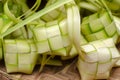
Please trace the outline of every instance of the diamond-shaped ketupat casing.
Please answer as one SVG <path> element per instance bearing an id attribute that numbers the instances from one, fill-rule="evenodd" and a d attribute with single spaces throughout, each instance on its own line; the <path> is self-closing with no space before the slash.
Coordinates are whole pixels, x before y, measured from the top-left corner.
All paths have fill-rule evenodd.
<path id="1" fill-rule="evenodd" d="M 116 44 L 119 36 L 119 35 L 117 31 L 116 25 L 112 15 L 108 14 L 110 13 L 106 11 L 100 11 L 84 18 L 83 19 L 82 26 L 81 24 L 81 29 L 82 33 L 89 42 L 92 41 L 98 40 L 102 39 L 113 38 L 113 39 Z"/>
<path id="2" fill-rule="evenodd" d="M 112 38 L 110 38 L 103 40 L 99 40 L 91 42 L 87 44 L 81 46 L 84 53 L 85 53 L 85 57 L 84 59 L 86 60 L 82 60 L 79 56 L 79 59 L 77 65 L 78 68 L 81 75 L 82 80 L 87 80 L 102 79 L 107 79 L 109 77 L 110 71 L 115 64 L 119 59 L 120 58 L 120 54 L 116 47 L 115 46 Z"/>
<path id="3" fill-rule="evenodd" d="M 66 27 L 67 29 L 67 24 L 66 19 L 64 19 L 60 21 L 57 20 L 48 22 L 42 25 L 42 24 L 37 26 L 32 29 L 33 35 L 34 41 L 35 39 L 35 43 L 37 46 L 37 50 L 39 54 L 48 53 L 46 54 L 53 55 L 64 56 L 68 56 L 68 53 L 66 53 L 70 50 L 68 49 L 67 49 L 70 45 L 71 47 L 70 42 L 68 36 L 67 30 Z"/>
<path id="4" fill-rule="evenodd" d="M 19 40 L 15 39 L 17 40 L 5 40 L 4 43 L 4 56 L 6 68 L 8 73 L 19 72 L 25 73 L 27 74 L 31 74 L 36 64 L 38 53 L 37 55 L 36 47 L 33 41 L 34 40 Z"/>

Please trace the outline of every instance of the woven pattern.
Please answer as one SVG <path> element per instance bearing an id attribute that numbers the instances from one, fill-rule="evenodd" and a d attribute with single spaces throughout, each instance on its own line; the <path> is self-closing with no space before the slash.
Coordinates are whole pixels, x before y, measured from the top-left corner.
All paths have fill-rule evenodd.
<path id="1" fill-rule="evenodd" d="M 97 79 L 101 79 L 101 75 L 103 79 L 108 78 L 110 73 L 110 69 L 113 67 L 116 62 L 117 61 L 118 61 L 120 56 L 119 52 L 115 46 L 113 40 L 111 39 L 105 39 L 107 40 L 102 40 L 91 42 L 89 44 L 81 46 L 82 47 L 84 52 L 86 53 L 85 60 L 86 61 L 84 61 L 79 58 L 78 62 L 79 72 L 81 73 L 82 79 L 82 80 Z"/>
<path id="2" fill-rule="evenodd" d="M 5 40 L 4 43 L 4 56 L 6 67 L 8 73 L 15 72 L 21 72 L 29 74 L 32 73 L 34 67 L 36 63 L 37 57 L 36 49 L 34 43 L 32 41 L 26 40 Z"/>
<path id="3" fill-rule="evenodd" d="M 55 23 L 55 21 L 46 23 L 45 25 L 34 27 L 32 30 L 34 36 L 33 36 L 35 40 L 36 46 L 37 44 L 38 52 L 38 53 L 43 54 L 41 53 L 46 53 L 52 55 L 53 55 L 67 56 L 67 51 L 68 53 L 67 47 L 71 45 L 70 44 L 67 32 L 66 25 L 66 20 L 64 20 L 60 22 L 56 21 Z"/>
<path id="4" fill-rule="evenodd" d="M 41 19 L 42 19 L 47 22 L 55 20 L 60 18 L 64 18 L 66 15 L 61 11 L 63 10 L 57 9 L 54 10 L 42 16 Z M 62 9 L 64 9 L 63 7 Z"/>
<path id="5" fill-rule="evenodd" d="M 64 6 L 62 6 L 49 12 L 41 17 L 41 19 L 47 22 L 57 20 L 63 18 L 67 17 L 66 16 L 65 12 L 66 13 Z M 47 6 L 51 5 L 57 1 L 52 1 L 52 4 L 51 1 L 48 1 L 48 2 L 45 7 L 49 7 Z"/>
<path id="6" fill-rule="evenodd" d="M 110 15 L 109 16 L 108 12 L 102 11 L 91 15 L 84 18 L 82 23 L 81 30 L 82 28 L 82 33 L 88 41 L 92 41 L 96 40 L 110 38 L 111 36 L 114 40 L 114 42 L 116 42 L 118 38 L 118 35 L 115 23 L 114 22 Z"/>

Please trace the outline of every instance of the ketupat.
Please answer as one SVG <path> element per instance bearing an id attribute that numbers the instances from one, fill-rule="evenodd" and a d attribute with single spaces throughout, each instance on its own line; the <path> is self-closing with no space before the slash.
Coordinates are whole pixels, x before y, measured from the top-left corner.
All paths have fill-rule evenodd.
<path id="1" fill-rule="evenodd" d="M 100 65 L 102 64 L 95 66 L 96 70 L 98 69 L 98 74 L 97 71 L 94 72 L 91 79 L 91 75 L 84 74 L 83 75 L 84 71 L 82 73 L 81 66 L 85 68 L 82 64 L 86 63 L 87 64 L 88 62 L 88 67 L 86 72 L 90 70 L 89 66 L 93 64 L 92 63 L 98 64 L 101 60 L 101 56 L 105 55 L 110 59 L 106 60 L 110 63 L 109 66 L 105 63 L 106 71 L 110 71 L 110 70 L 118 59 L 119 57 L 119 53 L 115 47 L 114 43 L 115 42 L 116 43 L 119 36 L 118 35 L 117 31 L 116 24 L 111 16 L 107 11 L 101 11 L 95 14 L 89 16 L 90 18 L 87 17 L 82 20 L 83 25 L 80 24 L 81 17 L 79 12 L 79 8 L 77 7 L 76 3 L 71 0 L 67 0 L 63 1 L 55 0 L 56 2 L 53 1 L 53 3 L 47 4 L 47 6 L 41 10 L 40 11 L 42 12 L 34 12 L 30 15 L 24 18 L 26 19 L 19 21 L 17 22 L 19 23 L 15 23 L 15 27 L 13 24 L 13 27 L 9 28 L 7 31 L 3 32 L 1 36 L 4 37 L 9 34 L 16 30 L 25 25 L 30 26 L 30 30 L 33 32 L 32 36 L 30 32 L 29 37 L 31 38 L 33 37 L 35 42 L 31 41 L 35 44 L 33 45 L 38 45 L 36 50 L 37 52 L 33 54 L 34 56 L 37 53 L 46 54 L 44 53 L 49 52 L 51 55 L 58 55 L 62 57 L 62 59 L 68 59 L 73 57 L 79 54 L 78 61 L 78 69 L 80 69 L 80 72 L 83 80 L 85 80 L 89 78 L 89 80 L 92 80 L 98 78 L 105 78 L 109 77 L 109 72 L 102 72 L 106 75 L 104 76 L 99 76 L 102 74 L 99 71 L 98 67 L 102 66 Z M 23 63 L 19 58 L 24 58 L 24 57 L 29 60 L 29 56 L 27 54 L 31 55 L 29 51 L 23 53 L 26 53 L 22 55 L 21 51 L 18 51 L 18 53 L 12 54 L 10 48 L 6 47 L 10 44 L 12 47 L 11 48 L 16 46 L 17 48 L 18 49 L 13 49 L 16 51 L 20 49 L 26 48 L 30 50 L 29 42 L 30 41 L 26 39 L 20 40 L 17 39 L 13 40 L 5 40 L 4 38 L 3 42 L 5 47 L 3 47 L 4 51 L 5 51 L 4 56 L 5 61 L 7 70 L 9 72 L 18 72 L 31 73 L 35 64 L 36 63 L 34 63 L 32 68 L 27 68 L 30 70 L 24 71 L 22 70 L 26 69 L 26 67 L 22 67 L 25 65 L 19 64 L 19 60 L 22 64 Z M 92 58 L 88 61 L 85 60 L 89 59 L 90 58 L 86 57 L 88 52 L 85 50 L 92 50 L 92 48 L 96 50 L 95 54 L 99 56 L 95 57 L 97 56 L 88 56 Z M 44 21 L 43 22 L 43 24 L 39 23 L 34 25 L 35 24 L 29 24 L 33 21 L 37 19 L 37 17 L 42 19 L 43 20 L 45 20 L 45 24 Z M 102 49 L 97 46 L 93 47 L 93 44 L 102 44 Z M 115 56 L 111 55 L 107 55 L 115 50 L 117 52 L 113 55 L 118 54 Z M 96 36 L 96 34 L 91 37 L 92 32 L 99 32 L 100 31 L 100 35 L 99 33 Z M 18 61 L 15 56 L 13 59 L 10 55 L 18 55 Z M 41 45 L 44 41 L 48 44 L 42 46 L 38 44 L 40 43 Z M 103 45 L 104 41 L 108 41 L 109 43 L 107 47 L 104 43 Z M 104 39 L 106 40 L 102 40 L 91 42 L 88 41 L 98 40 L 99 39 Z M 61 11 L 62 17 L 58 18 L 58 16 Z M 95 58 L 97 62 L 89 62 L 89 61 L 94 60 Z M 29 65 L 27 66 L 30 67 L 31 63 L 29 62 L 25 62 Z M 84 27 L 84 23 L 86 25 L 90 25 L 90 27 Z M 22 47 L 15 45 L 18 44 L 21 43 Z M 113 37 L 114 37 L 114 38 L 113 42 L 112 39 L 106 39 Z M 82 47 L 86 45 L 90 45 L 89 46 L 84 48 Z M 113 48 L 114 47 L 113 51 L 110 51 L 112 46 Z M 112 63 L 112 59 L 114 60 L 115 57 L 115 62 Z M 33 61 L 38 58 L 34 57 Z M 21 38 L 17 34 L 17 38 Z M 18 64 L 14 61 L 14 60 L 17 60 Z M 83 58 L 86 62 L 82 61 Z M 63 4 L 66 4 L 64 8 Z M 62 8 L 58 8 L 58 7 L 62 6 Z M 25 42 L 26 46 L 23 46 Z M 68 52 L 66 48 L 66 47 L 68 47 Z M 7 53 L 6 50 L 10 50 Z M 12 65 L 18 65 L 16 66 L 10 66 Z M 62 42 L 62 39 L 66 39 L 64 40 Z M 99 24 L 98 28 L 96 25 L 98 25 Z M 104 52 L 109 53 L 105 54 Z M 22 68 L 19 68 L 20 65 Z M 53 0 L 50 0 L 47 2 L 51 1 Z M 79 2 L 81 1 L 75 0 Z M 64 10 L 66 10 L 65 14 Z M 12 19 L 13 21 L 14 23 L 14 19 Z M 81 35 L 81 31 L 83 32 Z M 110 45 L 111 43 L 112 45 L 111 47 Z M 55 54 L 51 54 L 52 52 Z M 99 53 L 103 53 L 103 54 L 99 54 Z M 81 63 L 80 65 L 79 67 L 79 63 Z M 86 75 L 85 79 L 84 75 Z M 58 51 L 61 50 L 62 48 L 62 51 Z M 82 30 L 81 27 L 81 25 L 82 26 Z M 109 28 L 113 27 L 112 28 L 112 29 Z M 98 47 L 97 48 L 97 49 L 94 48 Z M 110 50 L 107 49 L 110 48 Z M 63 13 L 62 11 L 63 8 Z M 52 16 L 51 18 L 49 17 Z M 50 19 L 45 19 L 48 18 Z M 14 69 L 12 68 L 15 67 Z"/>
<path id="2" fill-rule="evenodd" d="M 92 41 L 99 40 L 100 39 L 104 39 L 111 38 L 111 36 L 116 44 L 119 36 L 117 30 L 116 25 L 114 21 L 113 16 L 110 16 L 108 12 L 106 11 L 101 11 L 99 12 L 98 12 L 89 16 L 88 16 L 84 18 L 83 19 L 82 26 L 81 24 L 82 33 L 89 42 Z"/>
<path id="3" fill-rule="evenodd" d="M 50 55 L 55 55 L 64 56 L 68 56 L 68 54 L 66 54 L 70 51 L 66 48 L 69 48 L 70 44 L 67 31 L 66 32 L 67 24 L 66 26 L 66 21 L 65 19 L 61 21 L 60 22 L 56 20 L 57 21 L 52 21 L 45 24 L 39 25 L 35 27 L 34 27 L 31 29 L 33 33 L 33 37 L 35 41 L 36 47 L 37 45 L 38 53 L 42 54 L 44 53 L 48 53 Z"/>
<path id="4" fill-rule="evenodd" d="M 114 67 L 115 63 L 119 60 L 120 56 L 119 52 L 115 46 L 112 38 L 108 38 L 110 39 L 100 40 L 94 41 L 89 43 L 85 45 L 83 45 L 81 46 L 86 56 L 85 57 L 85 61 L 80 58 L 78 58 L 78 62 L 77 63 L 78 69 L 81 75 L 82 80 L 87 80 L 102 79 L 108 79 L 110 75 L 110 70 L 111 72 L 112 67 Z"/>
<path id="5" fill-rule="evenodd" d="M 4 56 L 6 67 L 8 73 L 15 72 L 20 72 L 24 73 L 31 74 L 36 64 L 38 54 L 37 53 L 36 47 L 33 41 L 34 40 L 20 40 L 14 39 L 16 40 L 5 40 L 3 43 L 4 47 L 3 45 L 4 49 Z"/>

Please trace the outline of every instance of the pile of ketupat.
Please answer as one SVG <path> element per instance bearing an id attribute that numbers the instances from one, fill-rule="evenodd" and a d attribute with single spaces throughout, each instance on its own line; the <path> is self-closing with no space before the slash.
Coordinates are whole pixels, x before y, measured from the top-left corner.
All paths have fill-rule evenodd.
<path id="1" fill-rule="evenodd" d="M 8 73 L 19 72 L 25 73 L 27 74 L 31 74 L 38 60 L 41 65 L 40 70 L 41 71 L 45 64 L 53 65 L 56 66 L 61 65 L 61 60 L 68 60 L 78 55 L 77 67 L 81 76 L 81 80 L 107 79 L 110 75 L 111 70 L 113 67 L 120 66 L 119 60 L 120 54 L 116 46 L 120 42 L 119 38 L 120 34 L 120 1 L 118 0 L 46 0 L 43 6 L 43 0 L 36 0 L 32 7 L 28 7 L 27 0 L 1 0 L 0 3 L 0 59 L 5 61 L 6 69 Z M 60 57 L 60 59 L 55 59 L 56 55 Z M 40 10 L 39 7 L 43 7 Z M 52 61 L 49 63 L 47 62 Z"/>

